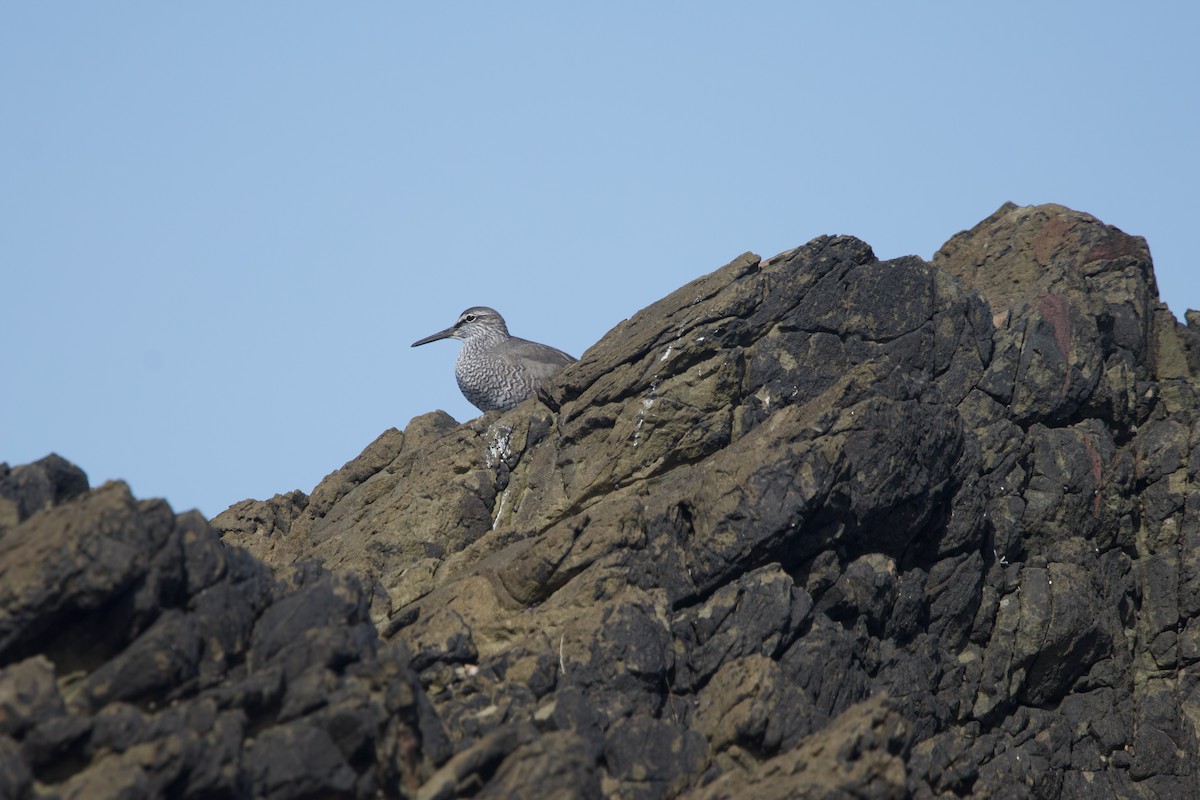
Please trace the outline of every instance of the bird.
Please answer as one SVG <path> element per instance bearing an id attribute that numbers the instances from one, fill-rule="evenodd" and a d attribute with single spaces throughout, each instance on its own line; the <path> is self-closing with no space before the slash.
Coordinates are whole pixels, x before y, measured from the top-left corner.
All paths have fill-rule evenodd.
<path id="1" fill-rule="evenodd" d="M 458 339 L 463 343 L 456 360 L 455 371 L 458 386 L 468 401 L 484 412 L 495 410 L 507 411 L 532 395 L 566 365 L 576 362 L 575 358 L 556 348 L 509 335 L 504 318 L 494 309 L 482 305 L 465 309 L 451 327 L 416 341 L 410 346 L 415 347 L 446 338 Z"/>

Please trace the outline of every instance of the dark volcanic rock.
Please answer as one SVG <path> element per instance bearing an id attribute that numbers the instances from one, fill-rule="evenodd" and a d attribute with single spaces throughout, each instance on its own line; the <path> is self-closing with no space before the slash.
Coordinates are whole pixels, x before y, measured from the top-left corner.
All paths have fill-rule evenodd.
<path id="1" fill-rule="evenodd" d="M 0 473 L 0 795 L 82 796 L 722 797 L 1196 797 L 1200 751 L 1200 530 L 1197 314 L 1183 327 L 1159 301 L 1146 243 L 1067 208 L 1005 206 L 925 262 L 912 256 L 883 262 L 853 237 L 823 237 L 766 261 L 747 254 L 620 323 L 537 400 L 460 425 L 439 411 L 388 432 L 313 490 L 237 504 L 208 524 L 112 485 L 89 491 L 82 473 L 57 457 Z"/>
<path id="2" fill-rule="evenodd" d="M 401 647 L 383 649 L 367 615 L 367 599 L 353 578 L 336 576 L 314 565 L 275 573 L 243 551 L 223 545 L 207 523 L 195 513 L 175 516 L 162 501 L 137 502 L 120 482 L 89 491 L 81 472 L 55 457 L 9 472 L 5 496 L 19 511 L 16 523 L 0 530 L 0 794 L 4 797 L 242 797 L 373 796 L 376 789 L 414 790 L 450 752 L 442 730 Z"/>

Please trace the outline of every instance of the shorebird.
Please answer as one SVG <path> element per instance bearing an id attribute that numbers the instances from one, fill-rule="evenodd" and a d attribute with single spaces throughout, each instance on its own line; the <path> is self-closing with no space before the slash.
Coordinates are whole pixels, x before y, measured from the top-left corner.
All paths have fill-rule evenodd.
<path id="1" fill-rule="evenodd" d="M 561 350 L 510 335 L 503 317 L 492 308 L 477 306 L 464 310 L 451 327 L 415 342 L 410 346 L 415 347 L 446 338 L 458 339 L 463 343 L 456 360 L 455 373 L 460 390 L 469 401 L 482 411 L 509 410 L 530 396 L 561 369 L 577 360 Z"/>

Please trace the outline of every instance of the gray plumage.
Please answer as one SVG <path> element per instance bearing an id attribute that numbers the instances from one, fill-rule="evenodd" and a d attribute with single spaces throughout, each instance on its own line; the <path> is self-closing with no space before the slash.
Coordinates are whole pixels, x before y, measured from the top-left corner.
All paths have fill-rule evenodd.
<path id="1" fill-rule="evenodd" d="M 472 307 L 462 312 L 453 326 L 413 343 L 412 347 L 447 338 L 455 338 L 463 342 L 456 361 L 455 373 L 459 387 L 467 399 L 482 411 L 509 410 L 532 395 L 556 373 L 577 359 L 556 348 L 511 336 L 501 315 L 493 309 L 486 307 Z"/>

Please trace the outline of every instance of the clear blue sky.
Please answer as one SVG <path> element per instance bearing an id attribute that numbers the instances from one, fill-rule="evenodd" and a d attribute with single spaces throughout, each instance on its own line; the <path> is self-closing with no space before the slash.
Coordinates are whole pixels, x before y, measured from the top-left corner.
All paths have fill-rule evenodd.
<path id="1" fill-rule="evenodd" d="M 854 234 L 872 244 L 878 257 L 931 256 L 945 240 L 1003 204 L 1064 203 L 1149 240 L 1163 298 L 1178 315 L 1200 303 L 1195 257 L 1200 175 L 1200 13 L 1197 4 L 884 2 L 826 3 L 312 3 L 11 2 L 0 9 L 0 321 L 0 460 L 18 465 L 56 451 L 86 469 L 93 483 L 125 478 L 137 494 L 214 515 L 240 499 L 312 487 L 386 429 L 440 407 L 462 421 L 476 415 L 454 385 L 452 341 L 410 350 L 409 343 L 446 326 L 468 305 L 494 305 L 515 333 L 580 354 L 615 324 L 677 287 L 750 249 L 766 257 L 826 233 Z"/>

